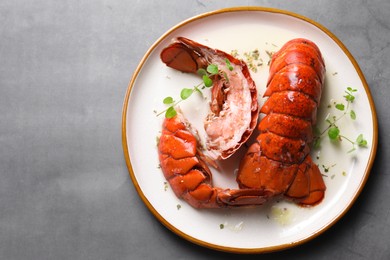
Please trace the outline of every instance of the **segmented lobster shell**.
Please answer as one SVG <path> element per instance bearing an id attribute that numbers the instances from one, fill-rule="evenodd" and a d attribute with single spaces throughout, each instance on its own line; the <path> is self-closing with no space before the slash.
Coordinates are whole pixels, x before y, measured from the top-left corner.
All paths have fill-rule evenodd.
<path id="1" fill-rule="evenodd" d="M 227 53 L 217 49 L 210 48 L 199 43 L 183 37 L 178 37 L 174 42 L 162 50 L 160 57 L 165 64 L 170 67 L 183 72 L 196 73 L 200 69 L 206 69 L 209 64 L 214 64 L 218 66 L 220 74 L 213 76 L 212 99 L 210 103 L 210 114 L 205 118 L 206 142 L 208 152 L 208 156 L 214 160 L 219 159 L 226 159 L 235 153 L 249 138 L 257 124 L 259 112 L 257 89 L 246 64 Z M 232 70 L 228 69 L 226 61 L 230 62 Z"/>
<path id="2" fill-rule="evenodd" d="M 237 179 L 241 188 L 256 188 L 271 191 L 275 196 L 283 195 L 294 200 L 303 205 L 313 205 L 319 203 L 324 196 L 325 187 L 320 170 L 310 157 L 310 147 L 313 139 L 312 126 L 316 123 L 317 111 L 321 97 L 325 78 L 325 64 L 318 47 L 312 42 L 306 39 L 298 38 L 288 42 L 277 52 L 273 55 L 270 65 L 270 72 L 264 97 L 268 97 L 259 112 L 266 114 L 259 124 L 258 128 L 260 132 L 256 143 L 251 146 L 241 163 Z"/>

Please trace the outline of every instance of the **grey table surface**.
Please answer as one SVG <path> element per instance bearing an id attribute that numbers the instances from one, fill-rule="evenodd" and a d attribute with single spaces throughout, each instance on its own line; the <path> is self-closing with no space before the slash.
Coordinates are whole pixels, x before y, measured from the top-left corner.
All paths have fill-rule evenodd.
<path id="1" fill-rule="evenodd" d="M 0 259 L 222 259 L 227 257 L 245 259 L 390 259 L 390 208 L 388 200 L 390 193 L 390 139 L 382 135 L 390 127 L 389 108 L 390 54 L 390 4 L 389 0 L 319 1 L 304 0 L 298 1 L 218 1 L 212 0 L 182 1 L 178 0 L 160 1 L 138 1 L 35 0 L 2 0 L 0 4 L 0 241 Z M 121 121 L 123 100 L 131 76 L 146 51 L 163 33 L 176 24 L 197 14 L 222 8 L 243 5 L 274 7 L 301 14 L 324 25 L 344 43 L 358 62 L 368 82 L 376 105 L 379 124 L 379 140 L 377 156 L 369 180 L 355 204 L 341 220 L 326 232 L 308 243 L 285 251 L 261 255 L 236 255 L 212 250 L 190 243 L 168 230 L 154 217 L 143 203 L 129 177 L 123 154 L 121 139 Z"/>

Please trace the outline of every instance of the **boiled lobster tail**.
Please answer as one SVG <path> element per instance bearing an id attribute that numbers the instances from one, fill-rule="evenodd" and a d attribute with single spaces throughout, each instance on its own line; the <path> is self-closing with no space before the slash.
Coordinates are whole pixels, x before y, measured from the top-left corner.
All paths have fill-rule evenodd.
<path id="1" fill-rule="evenodd" d="M 259 111 L 257 89 L 246 64 L 242 61 L 235 58 L 229 54 L 217 49 L 214 49 L 183 37 L 177 37 L 172 43 L 162 50 L 160 56 L 162 61 L 169 67 L 183 72 L 192 73 L 197 73 L 199 69 L 206 69 L 209 64 L 217 65 L 219 74 L 213 76 L 213 84 L 211 92 L 210 112 L 206 117 L 204 125 L 206 133 L 206 144 L 208 152 L 208 156 L 214 160 L 226 159 L 235 153 L 248 139 L 256 127 L 258 118 Z M 231 64 L 227 68 L 227 62 Z"/>
<path id="2" fill-rule="evenodd" d="M 207 156 L 201 150 L 195 133 L 180 111 L 172 118 L 164 118 L 163 128 L 158 147 L 160 165 L 165 177 L 177 197 L 183 199 L 195 208 L 213 208 L 261 205 L 274 197 L 283 196 L 302 205 L 316 205 L 323 199 L 326 188 L 320 170 L 310 157 L 310 149 L 313 139 L 312 128 L 316 122 L 317 112 L 325 80 L 325 64 L 320 51 L 314 43 L 305 39 L 295 39 L 288 42 L 273 56 L 270 65 L 270 72 L 264 96 L 268 98 L 259 111 L 256 87 L 244 62 L 238 60 L 226 53 L 200 44 L 180 36 L 162 51 L 161 59 L 167 66 L 185 72 L 196 73 L 198 69 L 205 68 L 210 64 L 216 64 L 222 74 L 213 75 L 212 98 L 210 105 L 211 112 L 205 121 Z M 240 189 L 223 189 L 213 185 L 211 172 L 207 164 L 217 159 L 225 159 L 232 155 L 249 137 L 256 125 L 259 112 L 265 115 L 258 125 L 259 134 L 255 143 L 251 145 L 240 163 L 237 180 Z M 231 62 L 232 68 L 226 68 L 227 61 Z"/>
<path id="3" fill-rule="evenodd" d="M 237 179 L 241 188 L 254 188 L 266 190 L 275 196 L 282 195 L 293 200 L 302 205 L 315 205 L 323 199 L 326 188 L 320 171 L 317 166 L 312 160 L 310 154 L 310 147 L 313 139 L 312 128 L 316 121 L 317 110 L 320 101 L 325 78 L 325 64 L 320 51 L 314 43 L 306 39 L 299 38 L 287 42 L 278 52 L 273 55 L 270 65 L 270 72 L 266 90 L 264 96 L 268 98 L 260 110 L 265 116 L 260 122 L 258 126 L 260 133 L 256 142 L 249 149 L 241 163 Z"/>
<path id="4" fill-rule="evenodd" d="M 211 208 L 234 207 L 263 204 L 271 194 L 259 189 L 224 189 L 213 186 L 211 172 L 205 161 L 205 159 L 199 150 L 197 139 L 193 133 L 191 133 L 189 125 L 181 113 L 178 113 L 174 118 L 165 118 L 163 124 L 163 128 L 158 147 L 160 166 L 166 179 L 169 183 L 176 196 L 184 200 L 193 207 L 198 208 Z"/>

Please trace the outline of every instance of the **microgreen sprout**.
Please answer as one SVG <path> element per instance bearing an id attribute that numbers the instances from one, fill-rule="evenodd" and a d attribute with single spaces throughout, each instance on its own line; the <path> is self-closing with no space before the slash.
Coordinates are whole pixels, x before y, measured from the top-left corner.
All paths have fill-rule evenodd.
<path id="1" fill-rule="evenodd" d="M 351 105 L 355 100 L 355 94 L 358 90 L 348 87 L 345 91 L 345 95 L 343 96 L 346 102 L 346 106 L 344 103 L 338 103 L 334 102 L 334 107 L 338 110 L 343 112 L 339 117 L 333 116 L 329 116 L 324 120 L 329 124 L 322 132 L 317 128 L 314 129 L 315 134 L 314 143 L 314 147 L 317 148 L 320 146 L 321 138 L 323 136 L 326 134 L 330 140 L 335 142 L 345 140 L 352 144 L 352 148 L 347 152 L 351 152 L 356 150 L 356 146 L 361 147 L 367 147 L 367 140 L 364 139 L 363 134 L 359 134 L 357 138 L 354 140 L 342 134 L 337 124 L 339 120 L 343 118 L 348 115 L 351 120 L 356 120 L 357 116 L 355 110 L 351 109 Z M 328 108 L 332 108 L 332 105 L 329 105 Z"/>
<path id="2" fill-rule="evenodd" d="M 227 66 L 227 68 L 230 70 L 228 71 L 233 71 L 233 67 L 230 62 L 229 59 L 225 58 L 225 62 Z"/>
<path id="3" fill-rule="evenodd" d="M 226 82 L 229 82 L 227 76 L 225 72 L 220 72 L 218 66 L 215 64 L 211 64 L 206 67 L 206 69 L 202 68 L 198 69 L 197 74 L 202 77 L 202 81 L 197 85 L 192 88 L 183 88 L 180 93 L 180 100 L 174 100 L 174 98 L 170 96 L 163 98 L 163 104 L 169 106 L 164 110 L 156 114 L 158 116 L 164 113 L 166 118 L 171 118 L 175 116 L 177 112 L 175 108 L 178 104 L 187 99 L 195 92 L 200 93 L 198 94 L 203 95 L 202 90 L 206 88 L 210 88 L 213 84 L 212 77 L 220 73 L 224 76 Z M 226 66 L 231 72 L 233 69 L 233 67 L 228 59 L 225 59 Z"/>

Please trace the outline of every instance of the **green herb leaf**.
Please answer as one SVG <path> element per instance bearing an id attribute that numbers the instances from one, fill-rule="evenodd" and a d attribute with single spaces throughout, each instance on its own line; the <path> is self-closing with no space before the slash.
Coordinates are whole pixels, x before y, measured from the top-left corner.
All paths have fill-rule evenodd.
<path id="1" fill-rule="evenodd" d="M 199 70 L 198 68 L 197 74 L 201 76 L 206 75 L 207 75 L 207 71 L 205 69 L 201 68 Z"/>
<path id="2" fill-rule="evenodd" d="M 356 114 L 354 110 L 351 110 L 350 113 L 350 118 L 353 120 L 357 119 L 356 118 Z"/>
<path id="3" fill-rule="evenodd" d="M 313 148 L 318 149 L 320 147 L 321 143 L 321 139 L 319 138 L 315 138 L 313 144 Z"/>
<path id="4" fill-rule="evenodd" d="M 205 75 L 204 74 L 202 78 L 203 78 L 204 85 L 207 87 L 211 87 L 213 85 L 213 81 L 211 80 L 209 76 Z"/>
<path id="5" fill-rule="evenodd" d="M 207 72 L 211 74 L 211 75 L 215 75 L 218 74 L 218 66 L 214 64 L 211 64 L 207 66 Z"/>
<path id="6" fill-rule="evenodd" d="M 225 62 L 227 66 L 227 67 L 231 72 L 233 69 L 233 67 L 230 62 L 227 58 L 225 58 Z"/>
<path id="7" fill-rule="evenodd" d="M 177 113 L 174 107 L 172 106 L 170 107 L 166 110 L 165 117 L 168 118 L 174 118 L 172 117 L 176 116 Z"/>
<path id="8" fill-rule="evenodd" d="M 340 103 L 341 104 L 337 104 L 335 105 L 336 109 L 341 110 L 339 111 L 344 111 L 345 107 L 344 104 Z"/>
<path id="9" fill-rule="evenodd" d="M 339 136 L 340 131 L 337 127 L 333 126 L 331 127 L 330 127 L 328 131 L 328 135 L 331 140 L 336 140 Z"/>
<path id="10" fill-rule="evenodd" d="M 168 96 L 169 97 L 164 98 L 163 103 L 168 105 L 174 103 L 174 101 L 172 97 Z"/>
<path id="11" fill-rule="evenodd" d="M 180 95 L 181 99 L 177 101 L 176 101 L 171 97 L 169 96 L 163 99 L 163 103 L 169 106 L 167 109 L 162 111 L 158 113 L 155 110 L 156 115 L 158 116 L 164 113 L 166 118 L 171 118 L 175 116 L 176 116 L 177 112 L 174 107 L 181 102 L 187 99 L 195 92 L 198 92 L 204 99 L 203 95 L 202 90 L 213 85 L 213 81 L 210 77 L 216 75 L 219 73 L 218 66 L 214 64 L 209 64 L 206 69 L 200 68 L 202 69 L 198 69 L 197 73 L 202 76 L 202 78 L 203 82 L 200 83 L 192 88 L 183 88 L 181 91 Z M 226 75 L 226 80 L 228 81 L 227 77 Z"/>
<path id="12" fill-rule="evenodd" d="M 180 95 L 181 99 L 185 100 L 186 99 L 191 96 L 194 91 L 193 89 L 185 88 L 184 87 L 181 91 Z"/>
<path id="13" fill-rule="evenodd" d="M 220 229 L 224 229 L 224 224 L 221 224 L 219 225 Z"/>
<path id="14" fill-rule="evenodd" d="M 367 147 L 367 140 L 364 139 L 363 134 L 360 134 L 357 138 L 356 140 L 356 144 L 360 147 Z"/>
<path id="15" fill-rule="evenodd" d="M 353 102 L 355 98 L 351 93 L 347 92 L 346 91 L 347 95 L 344 96 L 347 102 L 349 102 L 353 103 Z"/>

